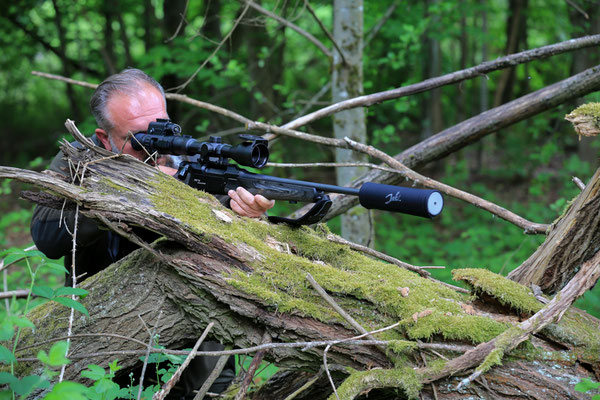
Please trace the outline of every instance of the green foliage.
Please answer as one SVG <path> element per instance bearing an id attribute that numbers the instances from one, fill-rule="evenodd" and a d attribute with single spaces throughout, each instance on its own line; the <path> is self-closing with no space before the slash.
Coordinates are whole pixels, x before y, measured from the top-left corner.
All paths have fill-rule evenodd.
<path id="1" fill-rule="evenodd" d="M 239 24 L 227 41 L 219 42 L 232 28 L 244 5 L 236 2 L 222 2 L 218 14 L 206 6 L 211 2 L 190 2 L 180 33 L 170 41 L 184 11 L 163 0 L 143 2 L 123 1 L 109 8 L 99 0 L 66 4 L 64 0 L 28 0 L 7 4 L 0 20 L 2 54 L 0 64 L 0 116 L 3 122 L 0 164 L 42 169 L 56 153 L 58 140 L 65 136 L 64 119 L 73 118 L 84 133 L 90 134 L 97 127 L 87 108 L 91 90 L 29 75 L 33 69 L 96 83 L 128 65 L 143 68 L 169 88 L 184 82 L 206 61 L 183 94 L 227 108 L 253 119 L 281 124 L 328 104 L 329 92 L 312 103 L 308 101 L 330 81 L 331 63 L 302 36 L 273 20 L 249 10 L 248 19 Z M 576 105 L 561 106 L 498 132 L 468 149 L 426 166 L 425 174 L 494 202 L 536 222 L 552 222 L 578 192 L 570 177 L 590 178 L 598 162 L 580 158 L 581 147 L 564 118 Z M 363 50 L 363 86 L 367 94 L 416 83 L 432 77 L 435 44 L 439 45 L 439 71 L 447 73 L 504 55 L 507 44 L 507 25 L 512 1 L 441 1 L 431 2 L 403 2 Z M 446 197 L 446 210 L 436 221 L 426 221 L 411 216 L 376 213 L 376 249 L 414 264 L 446 266 L 432 271 L 435 278 L 451 282 L 453 268 L 483 268 L 505 275 L 523 261 L 541 244 L 542 236 L 524 236 L 521 230 L 474 207 Z M 48 260 L 39 252 L 24 252 L 32 208 L 16 200 L 21 186 L 7 180 L 0 183 L 0 248 L 5 248 L 0 257 L 17 263 L 5 271 L 8 290 L 28 287 L 37 297 L 10 301 L 9 309 L 0 313 L 0 362 L 16 363 L 9 340 L 18 339 L 20 330 L 33 328 L 25 317 L 27 310 L 44 301 L 54 301 L 88 315 L 86 308 L 70 296 L 85 296 L 83 292 L 61 287 L 65 271 L 61 263 Z M 427 92 L 367 107 L 369 143 L 393 155 L 426 138 L 432 132 L 431 101 L 435 94 Z M 526 12 L 526 44 L 530 49 L 590 33 L 593 20 L 578 23 L 563 0 L 529 0 Z M 486 76 L 439 89 L 442 127 L 449 127 L 491 107 L 503 72 L 493 72 Z M 529 93 L 569 76 L 582 61 L 573 53 L 514 67 L 510 83 L 511 99 Z M 236 122 L 187 105 L 169 104 L 169 115 L 183 125 L 185 133 L 206 135 L 244 129 Z M 272 162 L 332 162 L 334 150 L 282 137 L 271 145 Z M 330 41 L 303 6 L 264 0 L 263 6 L 290 20 L 332 49 Z M 322 168 L 270 169 L 263 172 L 279 176 L 335 184 L 335 170 Z M 365 2 L 364 25 L 368 33 L 382 22 L 390 2 Z M 49 398 L 86 398 L 87 388 L 69 381 L 55 385 Z M 99 398 L 112 396 L 110 371 L 99 377 L 99 369 L 89 366 Z M 600 284 L 576 305 L 600 317 Z M 318 17 L 327 28 L 332 26 L 333 6 L 330 1 L 310 1 Z M 308 131 L 330 137 L 331 120 L 327 118 L 309 124 Z M 279 201 L 271 214 L 285 215 L 294 207 Z M 340 232 L 340 217 L 327 223 L 332 231 Z M 27 380 L 14 385 L 26 392 Z M 159 379 L 166 379 L 170 369 L 161 370 Z M 584 101 L 598 101 L 598 94 L 588 96 Z M 57 23 L 64 29 L 64 39 L 60 37 Z"/>
<path id="2" fill-rule="evenodd" d="M 575 386 L 575 390 L 582 393 L 587 393 L 591 391 L 593 391 L 599 388 L 600 387 L 600 383 L 599 382 L 595 382 L 589 379 L 585 378 L 584 378 L 576 385 Z M 595 394 L 590 398 L 593 400 L 600 400 L 600 394 Z"/>
<path id="3" fill-rule="evenodd" d="M 9 370 L 0 371 L 0 385 L 5 385 L 5 390 L 0 391 L 0 399 L 9 398 L 25 398 L 36 389 L 47 389 L 56 378 L 59 369 L 71 363 L 68 357 L 69 342 L 64 341 L 55 342 L 48 350 L 40 349 L 36 357 L 43 366 L 43 374 L 18 377 L 14 371 L 18 362 L 16 351 L 22 329 L 35 329 L 34 324 L 25 316 L 33 305 L 45 301 L 55 301 L 89 316 L 88 312 L 82 304 L 68 296 L 85 297 L 88 293 L 85 289 L 59 286 L 54 288 L 36 283 L 40 276 L 47 277 L 56 274 L 64 275 L 64 267 L 57 268 L 55 264 L 48 261 L 41 252 L 14 248 L 0 252 L 0 259 L 3 259 L 5 265 L 13 264 L 25 271 L 29 282 L 29 294 L 26 299 L 12 299 L 8 308 L 0 311 L 0 364 L 9 365 Z M 67 399 L 112 400 L 118 398 L 137 398 L 138 388 L 131 385 L 122 389 L 113 379 L 120 368 L 115 359 L 110 365 L 107 373 L 101 366 L 91 364 L 81 373 L 83 377 L 90 379 L 94 383 L 89 387 L 70 381 L 56 382 L 44 398 L 49 399 Z M 161 383 L 165 383 L 184 358 L 170 355 L 153 354 L 148 363 L 168 362 L 165 367 L 157 368 L 157 377 Z M 19 272 L 11 273 L 7 283 L 9 288 L 14 285 L 20 285 L 23 280 L 19 277 L 15 279 Z M 161 385 L 150 385 L 143 390 L 145 398 L 151 398 Z M 32 301 L 32 294 L 39 297 Z"/>

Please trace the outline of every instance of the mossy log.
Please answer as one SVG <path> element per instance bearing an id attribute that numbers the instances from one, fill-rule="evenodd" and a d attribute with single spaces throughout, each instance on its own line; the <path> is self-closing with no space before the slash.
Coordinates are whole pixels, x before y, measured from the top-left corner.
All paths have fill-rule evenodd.
<path id="1" fill-rule="evenodd" d="M 566 285 L 579 269 L 582 264 L 593 257 L 600 247 L 600 168 L 590 180 L 583 190 L 569 205 L 561 217 L 552 225 L 545 241 L 523 264 L 509 273 L 508 278 L 527 286 L 533 284 L 539 286 L 545 293 L 554 294 Z M 575 110 L 598 109 L 596 103 L 583 106 Z M 581 115 L 574 112 L 570 115 Z"/>
<path id="2" fill-rule="evenodd" d="M 472 285 L 474 296 L 467 296 L 413 272 L 367 257 L 327 238 L 331 235 L 324 226 L 297 228 L 238 217 L 211 196 L 195 190 L 149 166 L 127 156 L 110 157 L 65 145 L 64 149 L 74 163 L 84 165 L 74 185 L 45 174 L 0 166 L 0 177 L 30 182 L 57 197 L 78 203 L 79 211 L 138 243 L 143 248 L 80 284 L 91 293 L 83 301 L 91 316 L 76 315 L 73 334 L 96 333 L 104 337 L 74 337 L 66 379 L 80 380 L 79 372 L 89 363 L 105 365 L 116 357 L 124 367 L 133 367 L 145 347 L 107 335 L 117 334 L 148 342 L 145 325 L 159 324 L 160 344 L 168 348 L 190 347 L 210 322 L 215 322 L 211 333 L 217 340 L 241 348 L 260 345 L 266 332 L 274 343 L 307 342 L 346 339 L 357 335 L 356 330 L 315 292 L 306 279 L 307 272 L 365 329 L 370 331 L 400 323 L 397 327 L 375 335 L 379 345 L 334 345 L 326 358 L 341 379 L 351 373 L 339 389 L 346 398 L 354 398 L 364 391 L 386 389 L 387 395 L 415 398 L 419 395 L 451 399 L 468 396 L 528 398 L 584 398 L 572 388 L 578 377 L 600 378 L 600 339 L 596 333 L 599 321 L 582 312 L 571 309 L 559 323 L 551 324 L 506 357 L 501 365 L 489 370 L 482 380 L 456 392 L 460 376 L 439 375 L 446 363 L 442 357 L 454 358 L 468 347 L 490 341 L 543 307 L 528 288 L 487 272 L 464 271 L 456 276 Z M 27 359 L 50 344 L 39 344 L 66 334 L 69 310 L 52 302 L 34 309 L 29 316 L 38 329 L 25 335 L 16 356 Z M 323 363 L 323 346 L 272 347 L 264 356 L 296 377 L 320 370 Z M 280 397 L 269 396 L 270 385 L 256 394 L 256 398 L 281 398 L 297 389 L 306 379 L 297 378 L 278 388 Z M 135 225 L 160 233 L 163 238 L 152 244 L 143 243 L 130 231 Z M 304 391 L 301 396 L 324 398 L 331 393 L 326 382 Z M 22 369 L 39 368 L 36 364 L 19 363 Z"/>

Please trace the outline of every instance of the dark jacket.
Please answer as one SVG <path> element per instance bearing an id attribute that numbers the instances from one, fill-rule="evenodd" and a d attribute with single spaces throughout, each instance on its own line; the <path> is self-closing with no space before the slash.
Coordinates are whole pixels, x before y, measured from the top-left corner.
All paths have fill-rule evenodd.
<path id="1" fill-rule="evenodd" d="M 95 221 L 79 213 L 78 218 L 76 249 L 75 255 L 76 275 L 81 275 L 85 273 L 86 278 L 95 274 L 135 250 L 138 246 Z M 34 210 L 30 227 L 33 240 L 38 249 L 51 259 L 58 259 L 65 256 L 64 264 L 68 272 L 66 278 L 66 285 L 71 286 L 72 247 L 73 248 L 72 232 L 74 232 L 75 210 L 63 210 L 37 205 Z M 61 150 L 52 161 L 49 170 L 59 173 L 68 178 L 70 175 L 68 162 Z M 135 233 L 150 242 L 158 237 L 155 233 L 140 229 L 136 229 Z M 95 134 L 91 139 L 96 145 L 104 147 Z M 72 143 L 79 148 L 79 143 Z"/>
<path id="2" fill-rule="evenodd" d="M 86 278 L 97 273 L 140 247 L 103 226 L 96 221 L 86 217 L 80 213 L 78 217 L 75 258 L 77 276 L 84 274 Z M 33 240 L 39 250 L 49 258 L 56 259 L 65 256 L 64 262 L 67 272 L 65 285 L 72 286 L 71 268 L 72 264 L 72 251 L 73 243 L 72 236 L 76 210 L 63 210 L 37 205 L 34 211 L 30 227 Z M 219 357 L 196 357 L 184 372 L 181 381 L 183 388 L 178 392 L 173 392 L 170 398 L 183 397 L 190 399 L 194 397 L 193 391 L 198 389 L 213 369 Z M 211 391 L 220 393 L 227 387 L 235 375 L 234 357 L 230 357 L 226 367 L 212 386 Z M 51 163 L 49 170 L 59 173 L 66 177 L 70 176 L 68 163 L 61 150 L 55 157 Z M 158 234 L 139 228 L 134 228 L 134 233 L 146 242 L 151 242 L 158 238 Z M 208 341 L 202 344 L 200 350 L 223 350 L 224 348 L 220 343 Z M 104 147 L 95 135 L 90 138 L 96 145 Z M 74 146 L 80 147 L 80 143 L 73 143 Z"/>

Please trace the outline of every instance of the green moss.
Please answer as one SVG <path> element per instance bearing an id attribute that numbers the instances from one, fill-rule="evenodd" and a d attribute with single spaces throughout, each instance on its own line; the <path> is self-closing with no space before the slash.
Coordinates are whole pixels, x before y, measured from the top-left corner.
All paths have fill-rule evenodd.
<path id="1" fill-rule="evenodd" d="M 592 103 L 587 103 L 582 105 L 578 107 L 570 113 L 570 115 L 577 116 L 590 116 L 600 120 L 600 103 L 594 102 L 590 102 Z"/>
<path id="2" fill-rule="evenodd" d="M 529 288 L 485 269 L 469 268 L 471 269 L 457 269 L 452 271 L 453 279 L 465 281 L 472 286 L 476 295 L 483 292 L 498 300 L 501 304 L 520 313 L 528 313 L 532 314 L 540 310 L 544 306 L 535 297 Z"/>
<path id="3" fill-rule="evenodd" d="M 111 188 L 117 191 L 118 192 L 123 192 L 128 193 L 132 190 L 124 186 L 120 185 L 109 179 L 104 177 L 101 177 L 99 181 L 100 184 L 106 186 L 107 188 Z"/>
<path id="4" fill-rule="evenodd" d="M 357 371 L 352 373 L 340 386 L 337 390 L 340 399 L 352 399 L 358 396 L 362 392 L 368 389 L 379 388 L 400 388 L 409 399 L 417 399 L 422 388 L 422 384 L 420 379 L 413 368 L 409 367 L 394 369 L 376 369 L 365 371 Z M 329 397 L 329 400 L 335 399 L 335 393 Z"/>
<path id="5" fill-rule="evenodd" d="M 409 337 L 413 339 L 429 339 L 436 335 L 440 335 L 446 339 L 455 340 L 462 340 L 469 341 L 473 343 L 480 343 L 488 341 L 505 331 L 509 325 L 501 323 L 486 317 L 470 315 L 464 313 L 448 315 L 439 312 L 435 312 L 414 324 L 409 322 L 406 328 Z"/>
<path id="6" fill-rule="evenodd" d="M 311 317 L 327 323 L 335 322 L 349 326 L 315 291 L 305 278 L 308 272 L 350 314 L 367 330 L 381 328 L 401 320 L 410 337 L 423 338 L 438 334 L 451 338 L 479 343 L 504 330 L 505 326 L 487 318 L 470 316 L 459 306 L 465 296 L 414 273 L 369 257 L 326 239 L 329 232 L 325 226 L 295 228 L 285 224 L 273 225 L 245 217 L 243 223 L 231 211 L 224 208 L 211 196 L 193 189 L 174 179 L 160 175 L 152 184 L 156 186 L 156 195 L 151 198 L 157 210 L 168 214 L 187 225 L 191 231 L 207 240 L 214 235 L 236 246 L 243 243 L 257 250 L 258 256 L 252 261 L 247 262 L 254 270 L 250 274 L 236 269 L 226 278 L 231 285 L 262 300 L 269 307 L 280 312 L 289 312 Z M 234 222 L 226 223 L 214 216 L 213 208 L 230 214 Z M 415 322 L 411 316 L 424 310 L 432 310 L 432 314 Z M 398 287 L 410 287 L 410 295 L 402 298 Z"/>
<path id="7" fill-rule="evenodd" d="M 598 365 L 600 362 L 600 337 L 598 334 L 598 328 L 597 321 L 592 317 L 580 311 L 573 309 L 569 309 L 564 315 L 558 324 L 550 324 L 542 330 L 543 334 L 560 343 L 566 344 L 579 360 Z"/>
<path id="8" fill-rule="evenodd" d="M 401 340 L 393 340 L 388 342 L 388 349 L 398 354 L 401 354 L 407 351 L 409 351 L 413 350 L 417 348 L 417 343 L 413 341 Z"/>
<path id="9" fill-rule="evenodd" d="M 504 349 L 496 348 L 489 353 L 484 360 L 476 369 L 478 371 L 484 373 L 490 370 L 493 366 L 501 364 L 502 359 L 504 355 Z"/>

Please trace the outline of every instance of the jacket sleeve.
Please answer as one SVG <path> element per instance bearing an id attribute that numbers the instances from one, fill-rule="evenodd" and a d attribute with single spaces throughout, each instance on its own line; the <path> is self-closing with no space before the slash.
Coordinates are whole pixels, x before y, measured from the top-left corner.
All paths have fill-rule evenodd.
<path id="1" fill-rule="evenodd" d="M 68 254 L 72 248 L 72 233 L 74 232 L 75 210 L 62 210 L 44 206 L 37 205 L 34 210 L 30 227 L 32 238 L 37 248 L 49 258 L 56 259 Z M 77 236 L 77 246 L 85 247 L 94 245 L 106 231 L 102 230 L 95 221 L 80 214 L 78 217 Z M 66 177 L 68 165 L 63 158 L 63 153 L 59 152 L 52 162 L 49 168 L 50 170 L 61 174 Z"/>

